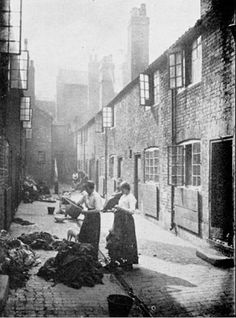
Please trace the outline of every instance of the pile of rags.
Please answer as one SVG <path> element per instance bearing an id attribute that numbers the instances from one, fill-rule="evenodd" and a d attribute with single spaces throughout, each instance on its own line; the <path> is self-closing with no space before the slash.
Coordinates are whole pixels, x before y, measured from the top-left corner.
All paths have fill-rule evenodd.
<path id="1" fill-rule="evenodd" d="M 51 280 L 57 283 L 63 283 L 68 286 L 74 288 L 78 289 L 84 286 L 92 287 L 96 284 L 102 284 L 103 272 L 102 265 L 98 262 L 96 253 L 94 248 L 91 244 L 83 243 L 65 242 L 60 248 L 55 258 L 51 258 L 46 261 L 44 265 L 40 268 L 37 275 L 42 277 L 46 280 Z"/>
<path id="2" fill-rule="evenodd" d="M 0 237 L 0 274 L 9 275 L 10 287 L 12 289 L 16 289 L 25 286 L 26 282 L 29 278 L 29 272 L 28 274 L 30 268 L 38 263 L 38 258 L 35 253 L 35 252 L 30 249 L 28 245 L 23 244 L 20 240 L 12 238 L 4 233 L 4 236 L 1 232 Z"/>
<path id="3" fill-rule="evenodd" d="M 62 241 L 56 236 L 46 232 L 34 232 L 32 233 L 26 234 L 24 233 L 20 236 L 18 238 L 19 240 L 28 245 L 33 249 L 55 250 L 61 245 Z"/>
<path id="4" fill-rule="evenodd" d="M 21 218 L 15 218 L 14 217 L 13 222 L 24 226 L 31 225 L 35 224 L 26 220 L 24 220 Z"/>

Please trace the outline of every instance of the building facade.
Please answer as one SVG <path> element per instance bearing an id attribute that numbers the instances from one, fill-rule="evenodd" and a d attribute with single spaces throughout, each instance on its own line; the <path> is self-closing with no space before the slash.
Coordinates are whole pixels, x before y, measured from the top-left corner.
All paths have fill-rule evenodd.
<path id="1" fill-rule="evenodd" d="M 95 181 L 100 194 L 104 195 L 104 183 L 107 183 L 108 194 L 113 192 L 117 178 L 120 177 L 130 183 L 138 202 L 138 208 L 146 215 L 154 219 L 165 228 L 172 228 L 182 236 L 201 243 L 202 239 L 232 243 L 234 214 L 233 189 L 235 174 L 234 156 L 235 138 L 234 134 L 235 124 L 235 59 L 234 40 L 229 27 L 233 20 L 233 1 L 229 1 L 229 6 L 223 6 L 221 1 L 202 1 L 202 14 L 201 19 L 145 70 L 141 76 L 136 78 L 125 87 L 107 106 L 111 108 L 113 120 L 112 128 L 101 129 L 101 111 L 78 131 L 77 140 L 83 141 L 82 135 L 87 142 L 77 144 L 78 161 Z M 96 168 L 90 169 L 90 162 Z"/>
<path id="2" fill-rule="evenodd" d="M 21 11 L 19 3 L 14 3 L 18 9 L 13 13 L 14 10 L 7 0 L 0 3 L 0 25 L 1 29 L 0 40 L 0 229 L 8 229 L 21 199 L 21 187 L 22 181 L 25 171 L 25 149 L 26 137 L 21 118 L 21 102 L 27 87 L 27 69 L 28 65 L 27 52 L 27 47 L 22 48 L 20 44 L 21 22 Z M 16 29 L 11 25 L 12 15 L 14 15 L 14 20 L 18 27 L 18 32 L 15 33 Z M 23 51 L 26 53 L 24 63 L 24 67 L 22 67 Z M 9 30 L 11 30 L 11 38 L 10 35 Z"/>

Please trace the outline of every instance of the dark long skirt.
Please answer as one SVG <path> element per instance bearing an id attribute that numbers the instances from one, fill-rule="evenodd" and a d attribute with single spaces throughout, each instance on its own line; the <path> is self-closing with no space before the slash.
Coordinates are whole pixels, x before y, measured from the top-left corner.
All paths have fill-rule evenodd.
<path id="1" fill-rule="evenodd" d="M 96 250 L 96 252 L 98 252 L 100 236 L 100 213 L 98 212 L 94 213 L 94 212 L 90 214 L 86 214 L 82 225 L 80 231 L 78 239 L 79 239 L 79 242 L 84 243 L 89 243 L 93 245 Z"/>
<path id="2" fill-rule="evenodd" d="M 117 261 L 121 264 L 138 264 L 138 258 L 137 243 L 135 231 L 135 227 L 134 220 L 133 216 L 129 213 L 124 212 L 120 211 L 115 213 L 114 219 L 113 228 L 110 232 L 106 238 L 107 243 L 106 248 L 108 249 L 108 253 L 110 257 L 113 262 Z"/>

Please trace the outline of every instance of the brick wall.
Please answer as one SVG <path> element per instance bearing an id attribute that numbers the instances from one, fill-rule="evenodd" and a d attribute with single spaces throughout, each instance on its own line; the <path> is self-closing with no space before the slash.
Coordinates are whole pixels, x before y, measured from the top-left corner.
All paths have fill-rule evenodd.
<path id="1" fill-rule="evenodd" d="M 52 119 L 50 115 L 39 108 L 35 107 L 34 109 L 32 123 L 32 139 L 28 140 L 26 145 L 27 149 L 26 167 L 26 172 L 34 177 L 37 182 L 44 181 L 51 185 L 52 179 Z M 39 162 L 41 161 L 39 152 L 43 152 L 45 154 L 45 158 L 44 162 Z"/>
<path id="2" fill-rule="evenodd" d="M 201 186 L 185 186 L 175 189 L 175 199 L 174 203 L 177 226 L 181 225 L 177 229 L 182 236 L 193 239 L 200 237 L 209 238 L 210 198 L 211 141 L 233 136 L 235 69 L 234 60 L 235 56 L 233 39 L 226 25 L 229 21 L 222 22 L 217 15 L 213 21 L 205 21 L 201 29 L 202 43 L 202 79 L 199 83 L 188 85 L 177 92 L 176 101 L 176 112 L 174 136 L 177 144 L 193 140 L 199 140 L 201 147 Z M 115 127 L 108 131 L 108 158 L 112 155 L 123 158 L 122 178 L 129 182 L 134 192 L 134 178 L 135 154 L 141 154 L 141 168 L 139 190 L 139 205 L 145 214 L 145 205 L 149 210 L 153 207 L 147 206 L 146 202 L 154 192 L 153 188 L 144 180 L 144 149 L 153 146 L 159 147 L 160 165 L 159 181 L 155 184 L 158 189 L 159 197 L 159 221 L 164 227 L 169 228 L 171 221 L 171 188 L 168 184 L 168 147 L 172 142 L 172 115 L 171 92 L 169 88 L 167 59 L 165 58 L 149 67 L 148 72 L 153 73 L 157 68 L 160 73 L 160 103 L 153 106 L 151 110 L 145 111 L 139 104 L 139 90 L 137 80 L 132 82 L 108 105 L 114 108 Z M 104 164 L 101 160 L 104 156 L 105 134 L 89 135 L 88 144 L 95 146 L 95 158 Z M 190 45 L 194 38 L 199 37 L 199 30 L 197 26 L 185 40 Z M 114 191 L 114 180 L 117 176 L 117 165 L 113 179 L 108 176 L 108 194 Z M 99 191 L 103 183 L 100 175 Z M 153 193 L 148 194 L 148 186 Z M 154 210 L 156 202 L 152 199 Z M 79 160 L 83 161 L 82 155 Z M 175 45 L 179 45 L 178 41 Z"/>

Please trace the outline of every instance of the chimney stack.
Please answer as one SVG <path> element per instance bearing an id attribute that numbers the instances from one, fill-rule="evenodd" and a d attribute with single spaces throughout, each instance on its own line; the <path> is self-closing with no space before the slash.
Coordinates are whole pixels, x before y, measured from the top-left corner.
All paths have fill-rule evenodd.
<path id="1" fill-rule="evenodd" d="M 99 106 L 100 109 L 108 104 L 113 98 L 115 94 L 114 91 L 114 64 L 112 59 L 112 55 L 108 55 L 110 56 L 105 56 L 100 63 L 99 76 L 99 95 L 100 99 Z"/>
<path id="2" fill-rule="evenodd" d="M 146 4 L 141 4 L 140 8 L 136 8 L 136 7 L 131 10 L 131 15 L 128 30 L 128 78 L 130 82 L 135 78 L 148 67 L 149 63 L 149 17 L 147 17 L 146 8 Z"/>
<path id="3" fill-rule="evenodd" d="M 99 63 L 97 59 L 97 57 L 95 54 L 94 56 L 90 55 L 90 57 L 88 65 L 88 96 L 89 114 L 92 116 L 99 111 Z"/>

